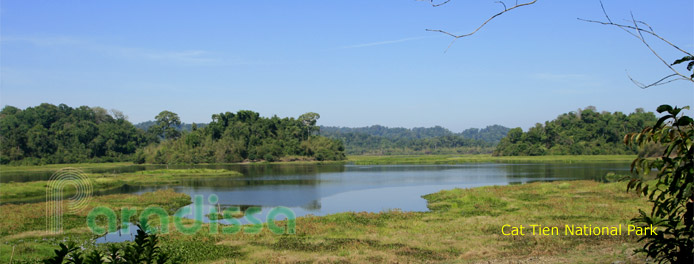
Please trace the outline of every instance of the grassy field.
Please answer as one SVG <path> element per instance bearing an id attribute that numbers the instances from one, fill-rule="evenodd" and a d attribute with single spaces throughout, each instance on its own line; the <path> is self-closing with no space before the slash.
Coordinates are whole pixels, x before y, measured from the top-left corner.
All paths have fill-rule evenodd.
<path id="1" fill-rule="evenodd" d="M 84 163 L 62 164 L 33 165 L 21 165 L 17 166 L 5 165 L 0 165 L 0 172 L 6 173 L 9 172 L 51 172 L 67 167 L 82 169 L 102 169 L 117 168 L 125 166 L 134 165 L 132 162 L 115 162 L 113 163 Z"/>
<path id="2" fill-rule="evenodd" d="M 429 155 L 380 155 L 376 156 L 366 155 L 347 156 L 347 161 L 319 161 L 307 159 L 300 157 L 287 157 L 275 162 L 251 162 L 237 163 L 235 164 L 254 165 L 281 164 L 328 164 L 351 163 L 359 165 L 372 165 L 381 164 L 385 165 L 394 164 L 453 164 L 460 163 L 493 162 L 515 163 L 522 162 L 632 162 L 635 157 L 634 155 L 562 155 L 540 156 L 493 156 L 490 154 L 467 154 L 463 155 L 449 154 L 443 155 L 431 154 Z M 82 169 L 106 169 L 134 165 L 129 162 L 121 162 L 117 163 L 88 163 L 66 164 L 54 164 L 35 166 L 16 166 L 0 165 L 0 171 L 5 172 L 50 172 L 67 167 L 72 167 Z M 216 165 L 214 164 L 198 164 L 201 165 Z"/>
<path id="3" fill-rule="evenodd" d="M 259 234 L 209 234 L 207 224 L 194 236 L 173 232 L 161 238 L 163 248 L 173 250 L 186 261 L 205 263 L 255 263 L 259 262 L 302 263 L 314 262 L 323 263 L 345 262 L 375 263 L 412 262 L 505 263 L 509 262 L 572 263 L 612 263 L 619 260 L 629 264 L 643 262 L 643 256 L 632 256 L 632 251 L 640 246 L 635 235 L 601 236 L 576 236 L 564 235 L 565 225 L 617 226 L 627 225 L 638 209 L 646 209 L 647 205 L 644 199 L 625 191 L 626 183 L 600 183 L 589 181 L 571 181 L 447 190 L 425 196 L 430 212 L 339 213 L 322 217 L 299 217 L 296 223 L 296 235 L 276 235 L 265 229 Z M 7 263 L 9 258 L 29 260 L 42 258 L 49 255 L 59 240 L 76 240 L 87 248 L 91 247 L 87 241 L 94 236 L 84 227 L 84 213 L 68 214 L 65 234 L 45 236 L 43 219 L 44 202 L 20 205 L 0 204 L 0 262 Z M 170 211 L 190 202 L 189 196 L 168 191 L 159 191 L 140 195 L 112 195 L 96 197 L 89 206 L 102 205 L 110 207 L 160 205 Z M 524 236 L 504 236 L 501 227 L 507 224 L 513 226 L 538 224 L 547 227 L 557 227 L 561 235 L 551 236 L 531 235 L 527 228 Z"/>
<path id="4" fill-rule="evenodd" d="M 474 155 L 402 155 L 380 156 L 348 156 L 348 162 L 358 165 L 377 165 L 400 164 L 448 164 L 469 163 L 492 162 L 508 163 L 557 162 L 569 163 L 582 162 L 630 162 L 634 160 L 635 155 L 564 155 L 542 156 L 493 156 L 489 154 L 478 154 Z"/>
<path id="5" fill-rule="evenodd" d="M 43 259 L 51 255 L 59 242 L 72 241 L 84 247 L 93 247 L 90 241 L 96 237 L 89 230 L 86 223 L 86 215 L 93 208 L 97 206 L 105 206 L 113 209 L 120 215 L 120 207 L 129 207 L 139 211 L 148 206 L 158 206 L 172 213 L 179 208 L 190 203 L 190 199 L 188 195 L 174 192 L 170 190 L 163 190 L 137 195 L 119 194 L 93 197 L 83 210 L 76 212 L 66 211 L 62 218 L 63 234 L 47 234 L 46 209 L 49 205 L 45 202 L 22 204 L 0 204 L 0 255 L 0 263 L 9 263 L 10 257 L 16 261 L 23 260 L 32 263 L 37 260 Z"/>
<path id="6" fill-rule="evenodd" d="M 120 173 L 116 174 L 104 173 L 85 173 L 90 182 L 93 189 L 101 191 L 118 188 L 126 184 L 146 186 L 147 185 L 162 185 L 176 183 L 182 180 L 197 177 L 224 176 L 224 177 L 231 176 L 231 177 L 242 176 L 240 172 L 220 169 L 159 169 L 157 170 L 148 170 L 129 173 Z M 0 202 L 19 202 L 40 200 L 45 198 L 48 181 L 32 181 L 28 182 L 12 182 L 0 184 Z M 65 195 L 73 194 L 75 190 L 73 185 L 66 185 L 63 191 Z M 84 168 L 94 168 L 92 163 L 92 167 L 81 167 Z M 50 169 L 57 169 L 50 165 Z M 74 163 L 67 166 L 73 167 Z"/>

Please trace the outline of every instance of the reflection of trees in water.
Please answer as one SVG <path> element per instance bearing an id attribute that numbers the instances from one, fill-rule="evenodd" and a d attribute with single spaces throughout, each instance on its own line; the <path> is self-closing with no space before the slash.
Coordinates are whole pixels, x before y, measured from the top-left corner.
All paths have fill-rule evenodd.
<path id="1" fill-rule="evenodd" d="M 208 168 L 233 170 L 240 172 L 245 176 L 268 176 L 291 175 L 316 175 L 320 173 L 343 172 L 345 169 L 343 164 L 329 164 L 325 165 L 309 164 L 231 164 L 229 165 L 202 165 Z"/>
<path id="2" fill-rule="evenodd" d="M 249 186 L 272 185 L 317 185 L 321 182 L 317 179 L 285 180 L 239 180 L 231 178 L 217 178 L 213 179 L 189 179 L 181 180 L 176 186 L 182 186 L 206 188 L 213 188 L 218 187 L 223 188 L 238 187 Z"/>
<path id="3" fill-rule="evenodd" d="M 219 204 L 215 209 L 222 212 L 230 208 L 238 208 L 239 210 L 239 214 L 244 214 L 249 208 L 253 207 L 257 207 L 261 208 L 264 206 L 256 205 L 249 205 L 227 204 Z M 312 200 L 312 201 L 302 206 L 301 207 L 301 208 L 309 211 L 320 210 L 321 208 L 321 204 L 319 200 Z"/>
<path id="4" fill-rule="evenodd" d="M 8 172 L 2 171 L 2 177 L 0 177 L 0 183 L 19 182 L 41 181 L 45 181 L 50 179 L 51 175 L 53 175 L 54 171 L 12 171 Z"/>
<path id="5" fill-rule="evenodd" d="M 320 210 L 321 208 L 321 204 L 319 200 L 312 200 L 312 201 L 307 204 L 306 204 L 300 207 L 306 210 L 312 211 L 315 210 Z"/>
<path id="6" fill-rule="evenodd" d="M 608 173 L 619 174 L 629 174 L 629 167 L 628 163 L 581 163 L 573 165 L 562 163 L 538 163 L 536 164 L 509 164 L 500 166 L 505 172 L 508 178 L 516 179 L 527 178 L 527 183 L 538 181 L 546 181 L 554 179 L 580 179 L 600 181 L 606 181 L 606 176 Z M 543 180 L 533 180 L 533 178 L 546 178 Z"/>
<path id="7" fill-rule="evenodd" d="M 256 207 L 260 208 L 262 206 L 256 205 L 236 205 L 226 204 L 222 204 L 218 206 L 220 207 L 215 209 L 220 210 L 220 208 L 222 212 L 230 208 L 236 208 L 240 209 L 239 214 L 241 214 L 245 213 L 248 209 L 252 207 Z"/>

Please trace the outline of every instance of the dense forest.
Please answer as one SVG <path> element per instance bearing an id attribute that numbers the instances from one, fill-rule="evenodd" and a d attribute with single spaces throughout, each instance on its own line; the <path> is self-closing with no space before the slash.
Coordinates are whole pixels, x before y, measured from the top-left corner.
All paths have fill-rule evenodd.
<path id="1" fill-rule="evenodd" d="M 181 124 L 175 127 L 177 130 L 182 131 L 188 131 L 188 132 L 192 131 L 193 125 L 195 125 L 198 129 L 204 127 L 208 124 L 206 123 L 189 123 L 181 122 Z M 145 131 L 156 124 L 156 121 L 152 120 L 148 121 L 146 121 L 135 124 L 134 125 L 136 128 L 141 129 Z"/>
<path id="2" fill-rule="evenodd" d="M 338 139 L 344 142 L 346 153 L 350 155 L 362 155 L 366 154 L 379 155 L 410 154 L 467 154 L 490 153 L 494 150 L 494 146 L 507 134 L 509 128 L 497 125 L 489 126 L 480 130 L 475 128 L 465 130 L 461 133 L 454 133 L 447 129 L 439 126 L 428 128 L 390 128 L 378 125 L 368 127 L 354 128 L 321 126 L 319 134 L 329 138 Z"/>
<path id="3" fill-rule="evenodd" d="M 639 150 L 621 143 L 625 134 L 639 131 L 644 127 L 656 123 L 655 114 L 638 109 L 632 114 L 599 112 L 593 107 L 563 114 L 543 125 L 539 123 L 524 133 L 521 128 L 511 129 L 497 125 L 455 133 L 440 126 L 428 128 L 392 128 L 375 126 L 356 128 L 317 126 L 318 113 L 307 113 L 297 118 L 261 117 L 259 113 L 245 110 L 212 115 L 212 122 L 205 124 L 186 124 L 181 122 L 177 114 L 163 110 L 154 120 L 134 125 L 130 123 L 122 112 L 116 110 L 108 111 L 102 108 L 82 106 L 75 108 L 62 104 L 57 106 L 45 103 L 25 110 L 6 105 L 0 112 L 0 164 L 37 164 L 93 162 L 132 161 L 139 163 L 175 164 L 180 163 L 219 163 L 253 161 L 302 160 L 344 160 L 345 154 L 356 155 L 368 154 L 379 155 L 408 154 L 465 154 L 492 153 L 500 156 L 523 155 L 561 155 L 632 154 L 640 151 L 643 156 L 657 149 L 653 145 Z"/>
<path id="4" fill-rule="evenodd" d="M 5 164 L 20 161 L 27 164 L 117 161 L 129 160 L 131 155 L 139 148 L 156 141 L 156 138 L 137 128 L 127 121 L 121 112 L 115 111 L 111 113 L 100 107 L 90 107 L 84 106 L 73 108 L 63 104 L 57 106 L 45 103 L 35 107 L 29 107 L 23 110 L 10 106 L 4 107 L 0 113 L 0 163 Z"/>
<path id="5" fill-rule="evenodd" d="M 307 157 L 319 160 L 345 160 L 344 149 L 341 141 L 316 135 L 319 127 L 315 123 L 320 116 L 315 113 L 306 113 L 297 118 L 280 118 L 276 116 L 269 118 L 261 117 L 257 112 L 243 110 L 236 113 L 229 112 L 212 115 L 212 121 L 203 128 L 199 128 L 193 123 L 190 132 L 181 132 L 177 129 L 180 125 L 180 121 L 177 116 L 162 112 L 170 117 L 159 115 L 156 122 L 148 130 L 165 139 L 161 144 L 148 146 L 136 153 L 135 163 L 221 163 L 264 160 L 269 161 L 275 161 L 285 157 L 292 159 Z"/>
<path id="6" fill-rule="evenodd" d="M 585 109 L 562 114 L 552 121 L 546 121 L 544 125 L 539 123 L 524 133 L 521 128 L 511 129 L 505 138 L 500 141 L 493 154 L 499 156 L 552 155 L 589 155 L 612 154 L 636 154 L 639 150 L 625 145 L 622 140 L 627 133 L 639 132 L 646 126 L 653 126 L 657 120 L 655 114 L 651 112 L 645 112 L 640 108 L 636 109 L 634 113 L 627 115 L 620 112 L 598 112 L 594 107 L 590 106 Z M 642 149 L 640 154 L 647 155 L 654 150 L 655 146 Z"/>
<path id="7" fill-rule="evenodd" d="M 192 124 L 187 132 L 176 114 L 168 111 L 161 112 L 145 130 L 136 127 L 128 121 L 123 113 L 116 110 L 108 111 L 102 108 L 82 106 L 75 108 L 62 104 L 57 106 L 45 103 L 35 107 L 29 107 L 23 110 L 12 106 L 5 106 L 0 112 L 0 164 L 38 164 L 127 161 L 158 163 L 199 163 L 255 161 L 262 160 L 273 161 L 285 157 L 299 159 L 340 160 L 345 158 L 341 141 L 318 136 L 316 122 L 319 117 L 317 113 L 307 113 L 298 118 L 260 117 L 259 113 L 250 111 L 228 112 L 213 115 L 211 123 L 204 127 Z"/>

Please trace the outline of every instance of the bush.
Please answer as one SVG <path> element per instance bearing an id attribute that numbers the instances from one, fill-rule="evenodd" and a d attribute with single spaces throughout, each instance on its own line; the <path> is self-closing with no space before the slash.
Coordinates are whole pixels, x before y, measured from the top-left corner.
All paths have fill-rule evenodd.
<path id="1" fill-rule="evenodd" d="M 151 263 L 161 264 L 168 263 L 180 263 L 180 260 L 170 258 L 170 252 L 162 250 L 158 245 L 159 241 L 156 234 L 150 234 L 145 231 L 147 227 L 146 224 L 142 225 L 137 224 L 138 229 L 134 241 L 126 243 L 124 246 L 120 247 L 114 244 L 110 244 L 106 253 L 96 249 L 86 254 L 83 250 L 71 243 L 66 244 L 62 243 L 59 244 L 59 249 L 55 250 L 55 256 L 44 260 L 43 263 L 50 264 L 56 264 L 69 263 L 85 263 L 92 264 L 111 263 L 115 264 L 119 263 L 128 264 Z"/>
<path id="2" fill-rule="evenodd" d="M 626 144 L 642 146 L 655 143 L 665 147 L 655 160 L 642 157 L 636 158 L 632 164 L 632 170 L 638 174 L 649 174 L 653 169 L 657 169 L 656 184 L 646 184 L 639 178 L 633 179 L 628 185 L 628 190 L 633 190 L 648 197 L 653 206 L 650 214 L 640 210 L 640 215 L 631 221 L 643 227 L 657 227 L 656 235 L 649 232 L 639 240 L 645 240 L 646 244 L 640 251 L 660 262 L 668 261 L 674 263 L 694 263 L 694 120 L 690 117 L 684 115 L 678 116 L 682 110 L 689 107 L 675 108 L 668 105 L 662 105 L 657 108 L 658 113 L 667 113 L 652 127 L 646 127 L 639 133 L 628 134 L 624 139 Z"/>

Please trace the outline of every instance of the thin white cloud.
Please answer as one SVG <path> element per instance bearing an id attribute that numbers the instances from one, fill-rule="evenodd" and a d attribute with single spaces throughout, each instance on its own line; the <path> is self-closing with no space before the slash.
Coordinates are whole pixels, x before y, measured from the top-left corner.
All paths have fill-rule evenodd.
<path id="1" fill-rule="evenodd" d="M 219 59 L 211 56 L 210 52 L 202 50 L 191 50 L 173 51 L 155 50 L 103 44 L 65 36 L 54 37 L 16 36 L 6 36 L 0 40 L 3 44 L 15 42 L 28 43 L 32 45 L 45 47 L 58 46 L 65 46 L 87 50 L 116 57 L 135 59 L 142 59 L 171 62 L 190 65 L 195 65 L 215 63 L 222 63 Z"/>
<path id="2" fill-rule="evenodd" d="M 583 80 L 588 80 L 590 76 L 583 74 L 567 74 L 547 73 L 539 73 L 531 75 L 531 78 L 539 80 L 552 81 Z"/>
<path id="3" fill-rule="evenodd" d="M 2 36 L 0 39 L 0 43 L 22 42 L 29 43 L 33 45 L 40 46 L 46 46 L 69 45 L 79 45 L 84 43 L 77 39 L 69 37 L 64 36 L 54 37 L 37 37 L 31 36 L 33 37 L 21 36 Z"/>
<path id="4" fill-rule="evenodd" d="M 340 48 L 345 49 L 357 48 L 370 47 L 375 46 L 392 44 L 405 42 L 410 41 L 423 39 L 427 38 L 431 38 L 433 36 L 421 36 L 419 37 L 414 37 L 399 39 L 374 42 L 358 44 L 345 46 L 340 47 Z"/>

